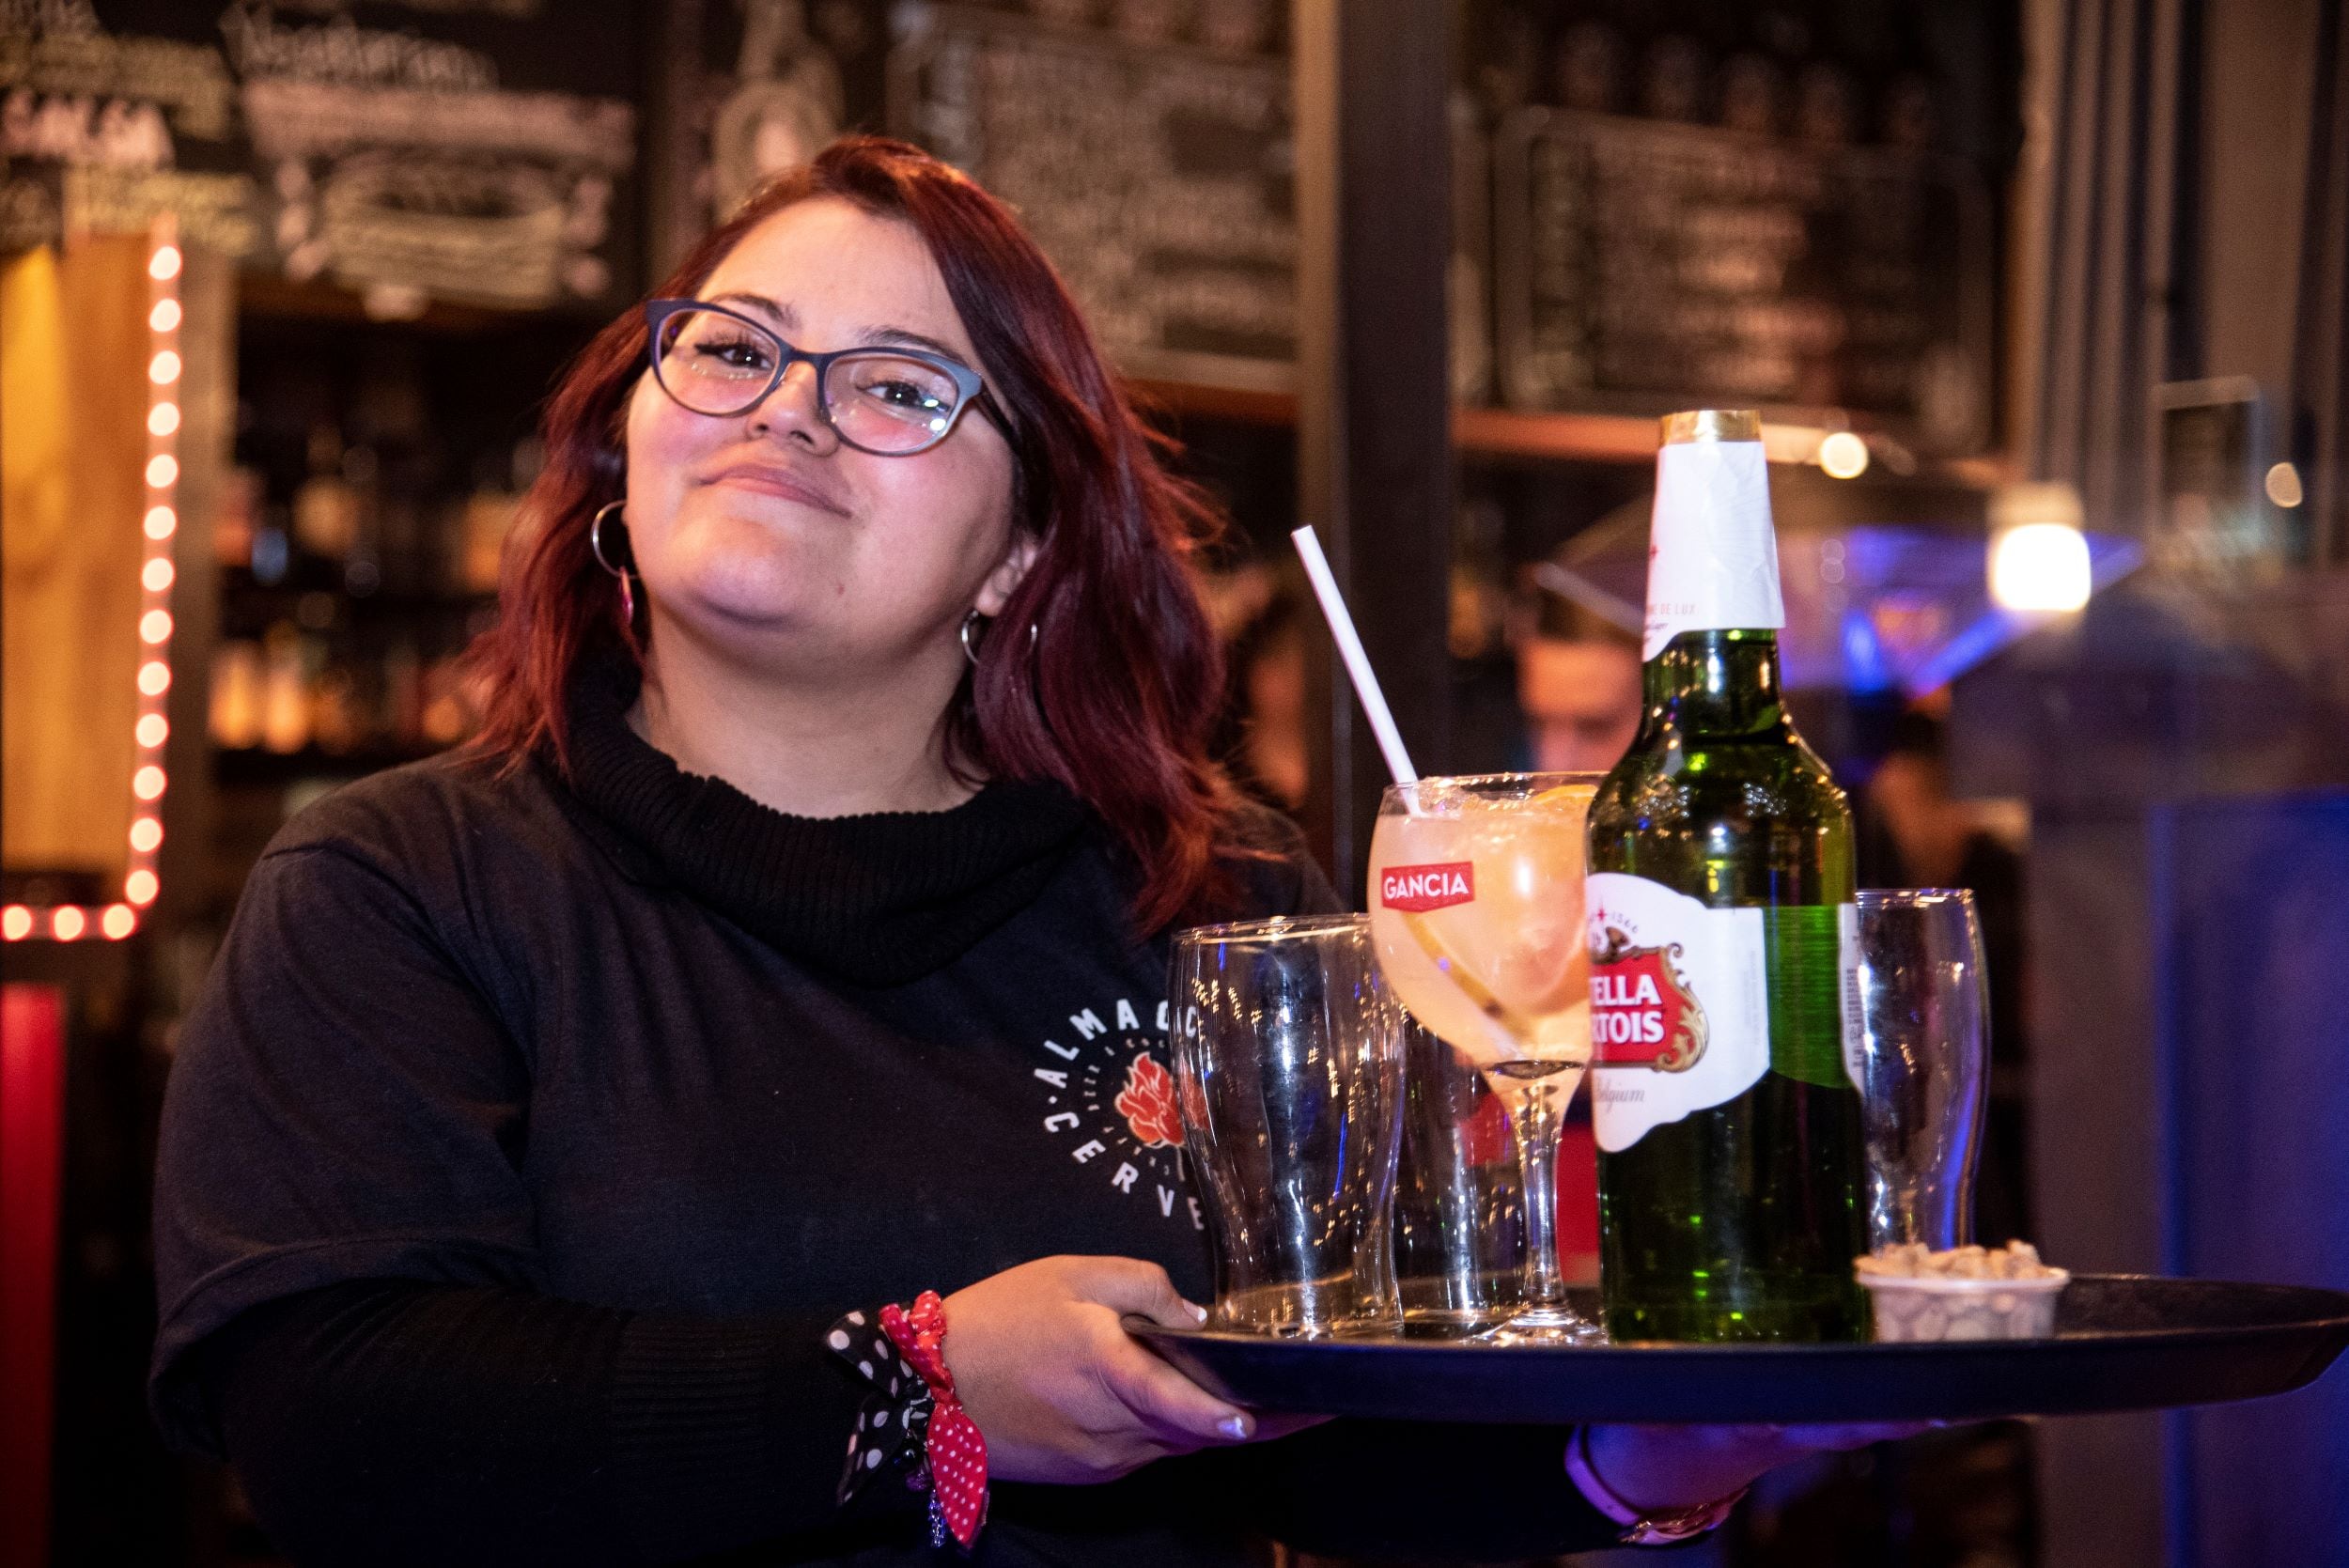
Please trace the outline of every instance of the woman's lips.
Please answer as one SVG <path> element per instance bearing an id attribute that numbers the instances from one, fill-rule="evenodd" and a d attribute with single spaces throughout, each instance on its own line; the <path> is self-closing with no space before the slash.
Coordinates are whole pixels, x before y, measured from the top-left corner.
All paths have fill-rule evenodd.
<path id="1" fill-rule="evenodd" d="M 847 508 L 825 490 L 784 469 L 763 465 L 742 464 L 725 468 L 712 475 L 708 484 L 730 486 L 793 501 L 839 516 L 847 516 Z"/>

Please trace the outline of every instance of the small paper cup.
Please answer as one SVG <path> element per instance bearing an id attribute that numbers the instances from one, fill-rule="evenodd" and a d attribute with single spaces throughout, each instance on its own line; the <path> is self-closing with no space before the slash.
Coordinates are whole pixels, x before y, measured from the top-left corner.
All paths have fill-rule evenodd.
<path id="1" fill-rule="evenodd" d="M 1870 1291 L 1874 1305 L 1875 1339 L 1881 1343 L 1916 1343 L 2047 1338 L 2053 1334 L 2057 1300 L 2071 1276 L 2058 1268 L 2039 1277 L 2008 1280 L 1857 1274 L 1860 1283 Z"/>

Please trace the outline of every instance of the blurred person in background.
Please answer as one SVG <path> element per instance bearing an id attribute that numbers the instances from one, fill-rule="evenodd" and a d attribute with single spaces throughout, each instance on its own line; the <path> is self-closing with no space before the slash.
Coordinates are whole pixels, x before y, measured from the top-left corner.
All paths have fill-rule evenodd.
<path id="1" fill-rule="evenodd" d="M 1543 563 L 1530 574 L 1538 594 L 1529 630 L 1517 644 L 1517 691 L 1525 726 L 1529 768 L 1544 772 L 1607 771 L 1623 756 L 1637 735 L 1643 710 L 1640 633 L 1620 624 L 1621 612 L 1554 563 Z"/>

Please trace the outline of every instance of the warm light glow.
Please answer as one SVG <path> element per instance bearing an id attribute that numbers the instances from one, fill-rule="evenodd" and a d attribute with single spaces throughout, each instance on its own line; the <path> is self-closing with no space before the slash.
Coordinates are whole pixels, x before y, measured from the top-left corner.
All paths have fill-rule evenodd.
<path id="1" fill-rule="evenodd" d="M 160 660 L 149 660 L 140 667 L 137 677 L 138 688 L 143 694 L 152 697 L 161 695 L 168 689 L 171 679 L 170 668 Z"/>
<path id="2" fill-rule="evenodd" d="M 139 629 L 141 640 L 150 645 L 159 644 L 168 640 L 173 630 L 172 617 L 167 611 L 157 609 L 147 612 L 141 618 Z"/>
<path id="3" fill-rule="evenodd" d="M 163 830 L 160 819 L 150 816 L 141 816 L 134 821 L 130 831 L 129 842 L 133 850 L 142 854 L 153 852 L 163 841 Z"/>
<path id="4" fill-rule="evenodd" d="M 168 505 L 155 505 L 148 510 L 145 519 L 145 531 L 148 538 L 159 542 L 169 538 L 177 528 L 176 509 Z M 169 461 L 167 458 L 157 461 Z"/>
<path id="5" fill-rule="evenodd" d="M 151 331 L 158 333 L 168 333 L 179 327 L 181 318 L 181 307 L 176 299 L 166 298 L 158 302 L 151 310 L 148 321 Z"/>
<path id="6" fill-rule="evenodd" d="M 2091 559 L 2086 539 L 2078 528 L 2061 522 L 2032 522 L 2006 528 L 1993 536 L 1990 549 L 1989 575 L 1991 598 L 2003 609 L 2021 612 L 2071 612 L 2087 604 L 2092 593 Z"/>
<path id="7" fill-rule="evenodd" d="M 180 356 L 168 349 L 156 353 L 150 361 L 148 375 L 150 381 L 157 385 L 168 385 L 179 380 L 182 369 Z"/>
<path id="8" fill-rule="evenodd" d="M 30 934 L 34 924 L 32 911 L 24 906 L 15 905 L 0 910 L 0 939 L 12 941 L 23 939 Z"/>
<path id="9" fill-rule="evenodd" d="M 158 765 L 148 764 L 137 769 L 133 776 L 132 792 L 137 799 L 143 801 L 153 801 L 164 792 L 167 783 L 165 770 Z"/>
<path id="10" fill-rule="evenodd" d="M 132 906 L 143 907 L 153 902 L 159 891 L 159 882 L 155 873 L 148 868 L 132 871 L 125 879 L 125 897 Z"/>
<path id="11" fill-rule="evenodd" d="M 1828 435 L 1819 442 L 1818 464 L 1828 475 L 1841 479 L 1855 479 L 1868 469 L 1871 455 L 1866 442 L 1858 434 L 1848 431 L 1836 431 Z"/>
<path id="12" fill-rule="evenodd" d="M 169 436 L 179 428 L 180 421 L 179 408 L 175 402 L 163 401 L 156 404 L 150 411 L 148 421 L 148 427 L 151 434 L 160 437 Z"/>
<path id="13" fill-rule="evenodd" d="M 179 476 L 179 466 L 175 458 L 168 454 L 162 454 L 151 458 L 147 467 L 146 474 L 147 484 L 152 489 L 165 489 L 174 484 Z"/>
<path id="14" fill-rule="evenodd" d="M 104 936 L 110 939 L 119 940 L 131 935 L 136 924 L 136 914 L 126 905 L 116 904 L 107 908 L 101 918 L 101 927 Z"/>
<path id="15" fill-rule="evenodd" d="M 55 908 L 51 915 L 52 935 L 58 940 L 72 941 L 83 936 L 86 927 L 86 919 L 79 908 L 68 906 Z"/>
<path id="16" fill-rule="evenodd" d="M 166 281 L 176 276 L 181 270 L 182 255 L 177 246 L 166 244 L 157 248 L 151 255 L 148 269 L 149 276 L 158 281 Z"/>
<path id="17" fill-rule="evenodd" d="M 176 576 L 176 569 L 168 557 L 157 556 L 148 561 L 142 569 L 141 582 L 144 588 L 151 593 L 162 593 L 170 587 Z"/>
<path id="18" fill-rule="evenodd" d="M 137 722 L 134 733 L 136 741 L 141 747 L 151 750 L 161 747 L 168 737 L 169 727 L 167 719 L 162 713 L 150 713 L 142 717 Z"/>
<path id="19" fill-rule="evenodd" d="M 2298 507 L 2304 500 L 2302 481 L 2295 466 L 2287 460 L 2273 464 L 2264 476 L 2264 489 L 2269 500 L 2279 508 L 2290 509 Z"/>

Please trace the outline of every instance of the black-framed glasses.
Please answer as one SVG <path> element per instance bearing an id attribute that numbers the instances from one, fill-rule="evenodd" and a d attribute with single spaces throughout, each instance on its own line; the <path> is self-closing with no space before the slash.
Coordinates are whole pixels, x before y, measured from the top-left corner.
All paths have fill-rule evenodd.
<path id="1" fill-rule="evenodd" d="M 976 371 L 944 356 L 913 348 L 857 348 L 819 353 L 799 349 L 752 317 L 721 304 L 694 300 L 655 299 L 646 303 L 652 366 L 658 384 L 680 406 L 702 414 L 729 418 L 752 411 L 778 387 L 793 363 L 806 362 L 814 372 L 818 414 L 848 445 L 877 456 L 910 456 L 927 450 L 946 438 L 965 411 L 975 407 L 1011 441 L 1011 429 Z"/>

